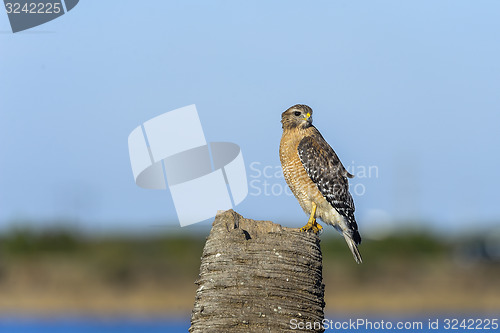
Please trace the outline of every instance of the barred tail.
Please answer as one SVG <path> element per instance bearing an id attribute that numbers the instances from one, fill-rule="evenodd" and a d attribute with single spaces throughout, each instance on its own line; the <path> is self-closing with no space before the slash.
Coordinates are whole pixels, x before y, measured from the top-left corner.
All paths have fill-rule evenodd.
<path id="1" fill-rule="evenodd" d="M 343 235 L 346 241 L 346 242 L 350 249 L 356 262 L 359 264 L 362 263 L 362 258 L 360 253 L 357 247 L 356 243 L 353 239 L 352 236 L 345 232 L 343 232 Z M 359 238 L 359 233 L 358 236 Z"/>

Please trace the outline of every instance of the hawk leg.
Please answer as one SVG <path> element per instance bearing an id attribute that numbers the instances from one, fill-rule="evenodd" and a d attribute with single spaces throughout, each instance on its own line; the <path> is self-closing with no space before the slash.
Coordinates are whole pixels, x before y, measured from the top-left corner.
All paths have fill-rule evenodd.
<path id="1" fill-rule="evenodd" d="M 312 203 L 312 208 L 310 217 L 307 223 L 304 227 L 300 228 L 300 231 L 305 232 L 311 230 L 316 234 L 322 230 L 322 226 L 317 223 L 315 217 L 317 206 L 313 201 Z"/>

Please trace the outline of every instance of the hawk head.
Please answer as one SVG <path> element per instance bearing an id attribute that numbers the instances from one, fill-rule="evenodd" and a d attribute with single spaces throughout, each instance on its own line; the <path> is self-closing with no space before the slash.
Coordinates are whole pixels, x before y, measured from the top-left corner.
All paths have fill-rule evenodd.
<path id="1" fill-rule="evenodd" d="M 298 104 L 291 107 L 282 113 L 282 117 L 281 121 L 283 129 L 302 128 L 306 128 L 312 125 L 312 115 L 313 111 L 309 106 L 305 105 Z"/>

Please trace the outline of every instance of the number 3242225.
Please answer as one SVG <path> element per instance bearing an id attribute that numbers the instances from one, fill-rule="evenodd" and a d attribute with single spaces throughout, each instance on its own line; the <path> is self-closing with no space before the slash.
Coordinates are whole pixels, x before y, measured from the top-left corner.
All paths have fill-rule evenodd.
<path id="1" fill-rule="evenodd" d="M 465 329 L 466 330 L 486 330 L 490 329 L 495 330 L 499 328 L 498 319 L 465 319 L 461 320 L 455 319 L 444 319 L 444 329 L 449 330 Z"/>
<path id="2" fill-rule="evenodd" d="M 28 14 L 59 14 L 62 10 L 61 3 L 38 3 L 34 2 L 22 4 L 14 2 L 6 2 L 5 5 L 7 14 L 19 14 L 23 13 Z"/>

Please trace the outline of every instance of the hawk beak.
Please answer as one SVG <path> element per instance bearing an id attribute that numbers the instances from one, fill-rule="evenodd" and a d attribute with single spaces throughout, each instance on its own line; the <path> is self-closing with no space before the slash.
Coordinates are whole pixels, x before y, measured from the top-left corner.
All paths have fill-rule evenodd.
<path id="1" fill-rule="evenodd" d="M 312 120 L 311 115 L 310 113 L 307 113 L 305 118 L 304 119 L 304 120 L 309 121 L 311 121 Z"/>

